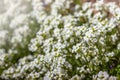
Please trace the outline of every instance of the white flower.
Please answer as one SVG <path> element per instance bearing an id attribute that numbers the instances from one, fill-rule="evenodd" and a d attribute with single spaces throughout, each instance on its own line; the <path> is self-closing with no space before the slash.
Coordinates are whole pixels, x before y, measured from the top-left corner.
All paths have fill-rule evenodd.
<path id="1" fill-rule="evenodd" d="M 113 52 L 109 52 L 111 53 L 107 53 L 107 56 L 112 57 L 116 54 Z"/>
<path id="2" fill-rule="evenodd" d="M 101 79 L 108 79 L 109 76 L 107 72 L 102 72 L 101 70 L 98 74 L 98 77 Z"/>
<path id="3" fill-rule="evenodd" d="M 117 45 L 117 49 L 120 50 L 120 43 Z"/>

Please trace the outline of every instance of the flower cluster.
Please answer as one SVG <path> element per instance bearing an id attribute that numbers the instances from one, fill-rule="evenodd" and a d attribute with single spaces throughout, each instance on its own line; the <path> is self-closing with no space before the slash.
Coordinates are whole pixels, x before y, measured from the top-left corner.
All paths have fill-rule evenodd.
<path id="1" fill-rule="evenodd" d="M 104 71 L 100 71 L 98 74 L 93 77 L 93 80 L 115 80 L 118 79 L 114 76 L 109 76 L 109 74 L 108 73 Z"/>
<path id="2" fill-rule="evenodd" d="M 101 1 L 97 1 L 96 3 L 87 3 L 81 4 L 81 0 L 19 0 L 21 1 L 15 0 L 10 1 L 6 0 L 0 0 L 5 7 L 0 12 L 0 56 L 0 71 L 0 79 L 11 80 L 15 79 L 16 80 L 21 80 L 19 79 L 28 80 L 69 80 L 67 79 L 74 80 L 87 80 L 85 79 L 92 80 L 117 80 L 119 76 L 117 75 L 116 68 L 120 63 L 120 33 L 120 8 L 114 3 L 109 3 L 105 4 Z"/>

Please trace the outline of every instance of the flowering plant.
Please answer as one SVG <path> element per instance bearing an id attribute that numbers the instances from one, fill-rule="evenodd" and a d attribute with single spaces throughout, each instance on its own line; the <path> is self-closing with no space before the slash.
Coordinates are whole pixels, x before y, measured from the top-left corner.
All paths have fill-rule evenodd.
<path id="1" fill-rule="evenodd" d="M 120 40 L 120 9 L 114 2 L 104 4 L 104 1 L 98 1 L 92 4 L 87 2 L 82 5 L 80 0 L 8 0 L 0 0 L 2 5 L 1 4 L 0 8 L 4 6 L 0 12 L 0 70 L 0 79 L 11 80 L 56 80 L 106 80 L 119 80 L 120 70 Z"/>

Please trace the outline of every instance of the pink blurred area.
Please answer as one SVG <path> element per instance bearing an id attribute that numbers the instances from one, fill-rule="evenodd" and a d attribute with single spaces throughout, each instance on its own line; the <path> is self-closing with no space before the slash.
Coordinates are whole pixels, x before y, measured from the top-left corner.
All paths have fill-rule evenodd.
<path id="1" fill-rule="evenodd" d="M 120 0 L 102 0 L 105 2 L 105 3 L 110 2 L 115 2 L 116 4 L 120 6 Z M 95 0 L 82 0 L 82 2 L 93 2 L 93 3 L 97 1 Z M 101 0 L 99 0 L 99 1 L 103 1 Z"/>

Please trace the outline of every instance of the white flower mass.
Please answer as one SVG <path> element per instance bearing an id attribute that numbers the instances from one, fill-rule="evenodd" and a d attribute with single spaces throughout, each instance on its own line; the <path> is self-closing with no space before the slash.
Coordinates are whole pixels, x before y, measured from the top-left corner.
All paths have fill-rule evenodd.
<path id="1" fill-rule="evenodd" d="M 104 5 L 104 0 L 100 1 L 99 0 L 94 3 L 88 2 L 82 3 L 81 0 L 0 0 L 0 80 L 120 80 L 120 22 L 120 7 L 113 2 L 105 3 Z"/>

